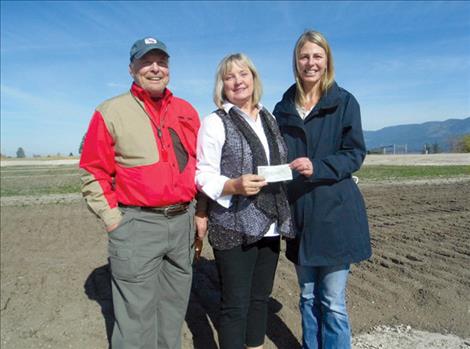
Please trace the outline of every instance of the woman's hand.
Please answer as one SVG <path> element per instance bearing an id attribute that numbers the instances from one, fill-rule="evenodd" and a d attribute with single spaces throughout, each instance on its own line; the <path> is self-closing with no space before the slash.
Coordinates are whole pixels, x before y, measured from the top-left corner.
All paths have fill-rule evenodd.
<path id="1" fill-rule="evenodd" d="M 251 174 L 246 174 L 234 179 L 231 179 L 226 182 L 224 186 L 223 195 L 237 195 L 250 196 L 258 194 L 262 188 L 268 184 L 262 176 Z"/>
<path id="2" fill-rule="evenodd" d="M 294 160 L 289 164 L 290 168 L 297 171 L 301 174 L 307 177 L 308 177 L 312 176 L 314 171 L 312 162 L 311 162 L 309 158 L 305 157 L 301 157 Z"/>

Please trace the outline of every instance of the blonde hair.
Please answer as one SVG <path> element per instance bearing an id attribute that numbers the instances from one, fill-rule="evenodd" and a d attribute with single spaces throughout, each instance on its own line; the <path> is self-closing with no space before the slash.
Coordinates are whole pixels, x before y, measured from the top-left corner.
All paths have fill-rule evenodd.
<path id="1" fill-rule="evenodd" d="M 252 99 L 253 105 L 257 105 L 261 99 L 262 91 L 262 86 L 260 78 L 258 73 L 253 63 L 249 58 L 249 57 L 242 53 L 235 53 L 227 56 L 222 59 L 217 68 L 213 97 L 213 100 L 217 107 L 222 108 L 223 103 L 227 100 L 227 98 L 224 92 L 224 85 L 223 83 L 224 77 L 232 68 L 234 63 L 242 66 L 246 66 L 251 72 L 253 77 L 253 94 Z"/>
<path id="2" fill-rule="evenodd" d="M 299 72 L 299 70 L 297 62 L 300 51 L 306 42 L 311 42 L 323 48 L 326 54 L 327 62 L 326 70 L 321 79 L 320 86 L 320 94 L 323 95 L 326 91 L 334 82 L 334 68 L 332 52 L 327 40 L 320 32 L 310 30 L 303 33 L 299 38 L 296 43 L 293 54 L 293 69 L 296 82 L 296 103 L 303 106 L 306 98 Z"/>

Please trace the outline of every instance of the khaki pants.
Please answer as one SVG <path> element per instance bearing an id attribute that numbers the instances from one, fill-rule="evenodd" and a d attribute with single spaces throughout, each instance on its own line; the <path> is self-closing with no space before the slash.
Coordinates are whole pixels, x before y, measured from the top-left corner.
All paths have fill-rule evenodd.
<path id="1" fill-rule="evenodd" d="M 191 287 L 193 251 L 191 247 L 194 237 L 194 208 L 191 204 L 188 212 L 171 217 L 134 208 L 124 208 L 122 221 L 118 228 L 110 233 L 108 249 L 112 276 L 112 287 L 115 322 L 112 338 L 112 349 L 179 349 L 181 345 L 181 330 L 187 307 Z"/>

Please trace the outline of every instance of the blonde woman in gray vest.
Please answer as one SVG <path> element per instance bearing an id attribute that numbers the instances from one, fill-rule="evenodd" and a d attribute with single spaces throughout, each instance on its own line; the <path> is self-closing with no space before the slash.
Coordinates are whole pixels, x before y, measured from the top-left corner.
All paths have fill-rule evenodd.
<path id="1" fill-rule="evenodd" d="M 258 166 L 280 165 L 287 163 L 287 151 L 274 118 L 260 102 L 262 88 L 259 75 L 252 61 L 244 53 L 230 54 L 222 59 L 217 69 L 214 92 L 214 101 L 218 109 L 203 119 L 198 136 L 196 182 L 198 188 L 210 198 L 208 213 L 209 219 L 209 242 L 213 249 L 221 286 L 221 302 L 218 333 L 220 349 L 263 348 L 266 330 L 268 300 L 271 293 L 280 250 L 280 236 L 293 237 L 292 223 L 283 182 L 268 182 L 257 173 Z"/>

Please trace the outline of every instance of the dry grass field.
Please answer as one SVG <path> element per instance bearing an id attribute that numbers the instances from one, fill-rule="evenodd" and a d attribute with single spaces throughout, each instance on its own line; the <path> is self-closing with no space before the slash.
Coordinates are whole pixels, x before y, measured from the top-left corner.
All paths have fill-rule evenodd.
<path id="1" fill-rule="evenodd" d="M 470 176 L 464 172 L 451 178 L 406 179 L 402 181 L 361 178 L 359 184 L 367 205 L 374 254 L 370 260 L 353 266 L 350 277 L 348 299 L 356 349 L 470 348 Z M 99 221 L 89 212 L 77 193 L 72 193 L 78 182 L 76 167 L 70 165 L 6 166 L 2 163 L 1 250 L 1 344 L 2 349 L 70 348 L 91 349 L 108 347 L 107 339 L 113 322 L 106 253 L 107 237 Z M 183 349 L 217 349 L 217 318 L 219 299 L 218 279 L 211 249 L 206 242 L 202 258 L 194 267 L 193 287 L 183 334 Z M 297 308 L 298 290 L 293 266 L 282 255 L 278 268 L 270 309 L 266 348 L 300 349 L 300 320 Z M 456 165 L 469 165 L 468 157 Z M 427 331 L 444 335 L 424 333 L 416 330 Z M 420 160 L 412 159 L 414 165 Z"/>

